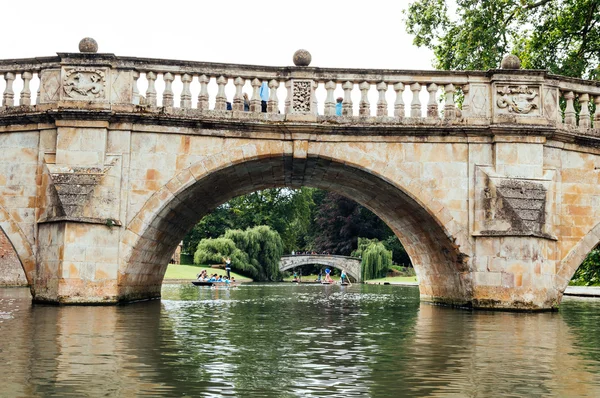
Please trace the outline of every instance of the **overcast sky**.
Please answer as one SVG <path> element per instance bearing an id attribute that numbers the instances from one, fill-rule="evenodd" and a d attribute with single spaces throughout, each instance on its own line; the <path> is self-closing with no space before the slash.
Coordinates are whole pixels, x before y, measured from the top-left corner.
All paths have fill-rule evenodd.
<path id="1" fill-rule="evenodd" d="M 412 37 L 405 33 L 402 10 L 407 7 L 409 0 L 372 0 L 359 2 L 349 1 L 312 0 L 292 1 L 287 0 L 243 1 L 234 0 L 196 1 L 171 0 L 163 2 L 116 0 L 94 1 L 34 0 L 26 2 L 8 1 L 2 3 L 2 29 L 5 38 L 0 45 L 0 59 L 51 56 L 58 52 L 77 52 L 79 40 L 87 36 L 93 37 L 99 44 L 99 52 L 128 56 L 279 66 L 291 65 L 293 52 L 302 47 L 312 52 L 312 66 L 329 67 L 404 69 L 432 69 L 432 51 L 412 46 Z"/>

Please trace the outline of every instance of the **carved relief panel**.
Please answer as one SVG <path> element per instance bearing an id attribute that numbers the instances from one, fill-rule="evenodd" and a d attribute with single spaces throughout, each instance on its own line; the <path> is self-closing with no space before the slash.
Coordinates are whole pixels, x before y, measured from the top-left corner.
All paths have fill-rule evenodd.
<path id="1" fill-rule="evenodd" d="M 548 210 L 553 204 L 551 192 L 552 182 L 551 184 L 552 173 L 547 173 L 543 179 L 511 178 L 495 173 L 492 167 L 476 166 L 475 194 L 474 235 L 483 236 L 533 236 L 551 239 L 555 239 L 548 233 L 551 228 L 546 218 Z"/>
<path id="2" fill-rule="evenodd" d="M 311 113 L 312 105 L 312 80 L 293 80 L 292 85 L 292 113 Z"/>
<path id="3" fill-rule="evenodd" d="M 108 90 L 107 86 L 108 74 L 108 68 L 82 67 L 65 67 L 62 71 L 62 86 L 61 99 L 66 100 L 104 101 L 108 100 Z"/>
<path id="4" fill-rule="evenodd" d="M 496 113 L 505 113 L 515 115 L 538 116 L 540 115 L 540 86 L 516 85 L 506 84 L 508 85 L 497 85 L 495 88 L 495 101 Z"/>

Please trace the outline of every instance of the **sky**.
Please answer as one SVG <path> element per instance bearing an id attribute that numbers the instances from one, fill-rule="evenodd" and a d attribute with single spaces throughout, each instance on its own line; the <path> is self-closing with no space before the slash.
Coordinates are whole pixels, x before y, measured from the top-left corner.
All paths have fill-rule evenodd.
<path id="1" fill-rule="evenodd" d="M 277 66 L 292 66 L 292 55 L 299 48 L 307 49 L 312 55 L 312 66 L 350 68 L 420 69 L 432 69 L 433 56 L 431 50 L 415 47 L 412 43 L 413 38 L 405 32 L 403 10 L 407 8 L 409 0 L 370 0 L 366 2 L 355 2 L 320 0 L 287 1 L 283 0 L 253 1 L 193 1 L 171 0 L 163 2 L 118 1 L 82 2 L 58 0 L 33 0 L 26 3 L 13 1 L 2 3 L 2 29 L 5 39 L 0 44 L 0 59 L 52 56 L 59 52 L 78 52 L 78 43 L 84 37 L 93 37 L 98 43 L 100 52 L 127 56 Z"/>

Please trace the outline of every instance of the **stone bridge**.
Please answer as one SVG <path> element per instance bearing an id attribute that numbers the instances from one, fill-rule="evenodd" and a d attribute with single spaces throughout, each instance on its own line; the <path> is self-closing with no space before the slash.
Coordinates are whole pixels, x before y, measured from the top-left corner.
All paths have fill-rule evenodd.
<path id="1" fill-rule="evenodd" d="M 349 277 L 358 282 L 362 282 L 361 265 L 361 260 L 354 257 L 333 255 L 311 254 L 306 255 L 290 255 L 282 256 L 279 267 L 280 271 L 284 271 L 305 265 L 318 265 L 329 266 L 341 270 L 345 270 Z"/>
<path id="2" fill-rule="evenodd" d="M 542 70 L 520 70 L 516 61 L 507 58 L 499 70 L 480 71 L 351 70 L 310 67 L 307 52 L 297 52 L 294 66 L 282 67 L 238 65 L 125 57 L 95 52 L 94 46 L 83 40 L 80 53 L 59 53 L 55 56 L 0 61 L 2 104 L 0 111 L 0 225 L 21 264 L 35 302 L 70 303 L 107 303 L 160 297 L 161 283 L 170 257 L 186 232 L 208 212 L 235 196 L 266 188 L 311 186 L 340 193 L 369 208 L 391 227 L 404 245 L 417 271 L 422 300 L 478 308 L 543 310 L 556 308 L 572 275 L 588 253 L 600 242 L 600 82 L 556 76 Z M 270 89 L 263 113 L 260 92 L 263 81 Z M 343 91 L 342 116 L 336 116 L 335 97 Z M 243 91 L 251 92 L 249 111 L 244 111 Z M 597 105 L 590 116 L 590 100 Z M 459 93 L 460 108 L 454 102 Z"/>

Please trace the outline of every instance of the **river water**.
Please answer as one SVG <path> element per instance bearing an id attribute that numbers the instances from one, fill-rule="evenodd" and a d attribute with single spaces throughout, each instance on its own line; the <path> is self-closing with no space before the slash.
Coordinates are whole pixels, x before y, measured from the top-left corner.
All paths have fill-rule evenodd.
<path id="1" fill-rule="evenodd" d="M 63 307 L 32 305 L 28 289 L 0 289 L 0 397 L 112 397 L 163 396 L 316 397 L 442 397 L 600 397 L 600 300 L 566 298 L 559 312 L 533 314 L 460 310 L 420 304 L 417 287 L 354 285 L 350 287 L 284 284 L 247 284 L 232 289 L 198 287 L 183 285 L 164 285 L 162 300 L 107 307 Z"/>

